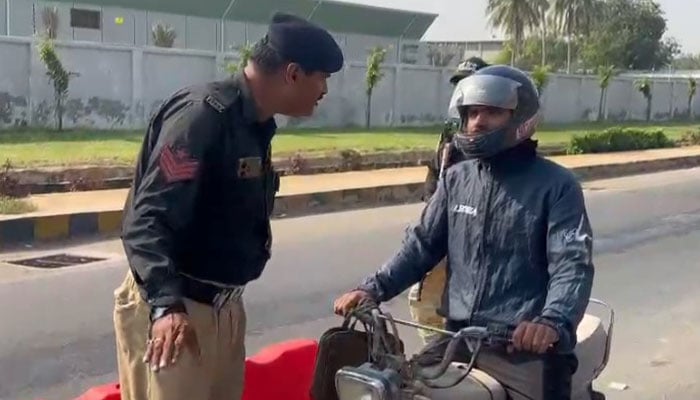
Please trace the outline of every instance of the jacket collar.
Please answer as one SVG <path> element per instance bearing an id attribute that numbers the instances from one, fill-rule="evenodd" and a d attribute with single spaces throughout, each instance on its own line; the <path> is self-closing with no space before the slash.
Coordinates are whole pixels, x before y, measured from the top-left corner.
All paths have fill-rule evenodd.
<path id="1" fill-rule="evenodd" d="M 537 148 L 538 144 L 536 140 L 528 139 L 513 147 L 488 158 L 481 160 L 480 164 L 482 163 L 496 170 L 508 170 L 514 168 L 522 167 L 531 162 L 537 157 Z"/>
<path id="2" fill-rule="evenodd" d="M 259 115 L 257 108 L 256 103 L 247 81 L 242 71 L 236 74 L 233 79 L 237 87 L 240 101 L 240 111 L 246 124 L 254 127 L 263 131 L 265 139 L 271 139 L 274 134 L 275 134 L 277 127 L 274 117 L 272 117 L 262 122 L 258 121 Z"/>

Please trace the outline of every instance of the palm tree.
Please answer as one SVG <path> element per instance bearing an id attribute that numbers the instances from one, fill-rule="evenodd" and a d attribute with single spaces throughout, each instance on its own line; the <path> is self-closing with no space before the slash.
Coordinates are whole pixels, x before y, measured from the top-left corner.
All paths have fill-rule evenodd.
<path id="1" fill-rule="evenodd" d="M 638 91 L 643 95 L 647 102 L 646 109 L 646 120 L 648 123 L 651 119 L 652 103 L 652 82 L 647 76 L 645 78 L 635 81 L 635 85 Z"/>
<path id="2" fill-rule="evenodd" d="M 602 0 L 554 0 L 554 13 L 558 21 L 558 25 L 561 33 L 567 37 L 567 73 L 571 73 L 571 46 L 574 38 L 584 35 L 588 35 L 596 18 L 599 17 L 602 9 Z"/>
<path id="3" fill-rule="evenodd" d="M 688 81 L 689 85 L 688 96 L 688 101 L 689 119 L 692 121 L 694 118 L 693 109 L 692 107 L 693 103 L 693 99 L 695 96 L 697 92 L 697 83 L 695 78 L 689 76 Z"/>
<path id="4" fill-rule="evenodd" d="M 600 95 L 598 114 L 597 119 L 599 122 L 604 120 L 604 102 L 606 99 L 607 90 L 613 77 L 615 76 L 616 72 L 614 66 L 609 65 L 607 66 L 599 66 L 597 71 L 598 75 L 599 82 L 599 86 L 601 90 Z"/>
<path id="5" fill-rule="evenodd" d="M 152 39 L 155 46 L 169 48 L 173 47 L 177 34 L 174 28 L 169 25 L 158 22 L 153 26 L 152 31 Z"/>
<path id="6" fill-rule="evenodd" d="M 511 56 L 511 65 L 514 65 L 517 58 L 522 48 L 522 44 L 526 31 L 537 26 L 540 19 L 540 13 L 535 1 L 531 0 L 488 0 L 487 11 L 491 25 L 502 30 L 510 37 L 513 42 L 513 50 Z"/>
<path id="7" fill-rule="evenodd" d="M 538 13 L 539 29 L 540 27 L 542 49 L 541 52 L 542 59 L 540 66 L 545 67 L 546 63 L 546 49 L 547 29 L 549 22 L 547 17 L 550 6 L 549 0 L 533 0 L 533 6 Z"/>

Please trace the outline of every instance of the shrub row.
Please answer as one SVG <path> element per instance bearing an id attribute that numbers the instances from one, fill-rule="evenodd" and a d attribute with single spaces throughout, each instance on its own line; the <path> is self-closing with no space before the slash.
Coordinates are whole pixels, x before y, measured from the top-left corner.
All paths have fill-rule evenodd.
<path id="1" fill-rule="evenodd" d="M 613 127 L 600 132 L 592 132 L 582 135 L 573 137 L 570 141 L 567 147 L 567 154 L 576 154 L 599 153 L 653 149 L 666 148 L 675 146 L 675 142 L 667 137 L 662 129 L 656 129 L 650 130 L 646 129 L 634 128 Z"/>

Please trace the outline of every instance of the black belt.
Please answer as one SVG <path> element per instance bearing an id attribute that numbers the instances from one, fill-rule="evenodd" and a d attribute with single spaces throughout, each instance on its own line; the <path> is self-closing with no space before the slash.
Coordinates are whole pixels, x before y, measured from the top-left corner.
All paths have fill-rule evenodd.
<path id="1" fill-rule="evenodd" d="M 203 282 L 184 277 L 183 282 L 183 296 L 197 302 L 209 305 L 213 305 L 233 299 L 237 297 L 239 298 L 243 291 L 243 286 L 232 288 L 224 288 Z"/>

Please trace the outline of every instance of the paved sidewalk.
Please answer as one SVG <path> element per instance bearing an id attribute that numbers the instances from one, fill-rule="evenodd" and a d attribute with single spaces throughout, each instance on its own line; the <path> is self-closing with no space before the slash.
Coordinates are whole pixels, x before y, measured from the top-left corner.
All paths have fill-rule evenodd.
<path id="1" fill-rule="evenodd" d="M 411 168 L 388 169 L 309 175 L 282 176 L 279 196 L 301 195 L 344 190 L 419 183 L 424 180 L 427 171 L 425 167 L 409 167 Z M 30 200 L 38 206 L 38 212 L 19 215 L 0 215 L 0 220 L 61 214 L 96 212 L 114 210 L 120 210 L 123 206 L 127 192 L 126 189 L 48 194 L 32 196 Z M 614 153 L 567 156 L 554 156 L 548 158 L 569 168 L 600 166 L 696 156 L 700 156 L 700 146 L 678 148 Z"/>

